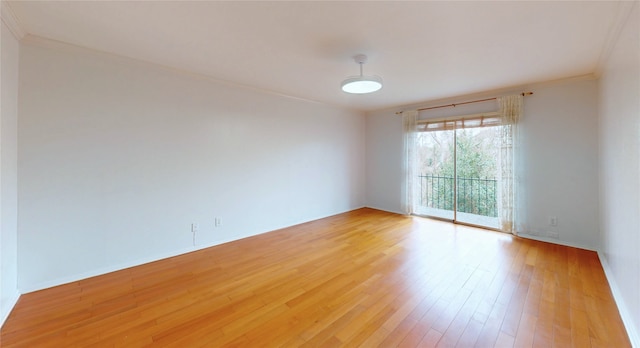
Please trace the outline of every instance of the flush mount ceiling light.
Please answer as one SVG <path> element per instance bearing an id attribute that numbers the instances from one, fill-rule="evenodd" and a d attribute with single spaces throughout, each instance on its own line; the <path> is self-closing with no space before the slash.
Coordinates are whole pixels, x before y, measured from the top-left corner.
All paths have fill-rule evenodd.
<path id="1" fill-rule="evenodd" d="M 360 65 L 360 76 L 353 76 L 349 77 L 342 82 L 341 87 L 344 92 L 356 94 L 362 94 L 371 93 L 377 91 L 382 88 L 382 79 L 378 76 L 363 76 L 363 65 L 367 60 L 367 56 L 363 54 L 359 54 L 354 57 L 354 61 Z"/>

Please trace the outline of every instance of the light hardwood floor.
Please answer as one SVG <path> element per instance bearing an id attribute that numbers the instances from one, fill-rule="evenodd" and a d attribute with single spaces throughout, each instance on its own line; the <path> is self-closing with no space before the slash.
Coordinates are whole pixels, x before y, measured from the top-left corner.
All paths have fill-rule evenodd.
<path id="1" fill-rule="evenodd" d="M 518 238 L 505 234 L 420 218 L 412 218 L 369 209 L 354 211 L 168 259 L 36 292 L 23 295 L 1 331 L 2 347 L 83 347 L 140 346 L 209 347 L 232 346 L 260 347 L 337 346 L 390 347 L 446 346 L 475 347 L 626 347 L 630 346 L 596 253 L 588 251 Z"/>

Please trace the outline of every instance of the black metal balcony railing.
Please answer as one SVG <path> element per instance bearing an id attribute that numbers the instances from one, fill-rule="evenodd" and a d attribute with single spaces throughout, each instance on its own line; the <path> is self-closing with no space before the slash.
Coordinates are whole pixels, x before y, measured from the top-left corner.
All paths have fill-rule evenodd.
<path id="1" fill-rule="evenodd" d="M 497 217 L 497 179 L 465 178 L 457 177 L 457 211 L 460 212 L 492 217 Z M 419 204 L 424 207 L 447 210 L 454 210 L 454 178 L 445 176 L 423 175 L 419 175 L 419 187 L 420 193 L 419 200 Z"/>

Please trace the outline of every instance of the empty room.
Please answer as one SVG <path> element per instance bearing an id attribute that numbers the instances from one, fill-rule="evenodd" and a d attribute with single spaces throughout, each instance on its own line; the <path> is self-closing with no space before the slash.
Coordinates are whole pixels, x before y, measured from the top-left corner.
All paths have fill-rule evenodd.
<path id="1" fill-rule="evenodd" d="M 1 0 L 0 209 L 0 347 L 640 347 L 640 1 L 7 1 Z"/>

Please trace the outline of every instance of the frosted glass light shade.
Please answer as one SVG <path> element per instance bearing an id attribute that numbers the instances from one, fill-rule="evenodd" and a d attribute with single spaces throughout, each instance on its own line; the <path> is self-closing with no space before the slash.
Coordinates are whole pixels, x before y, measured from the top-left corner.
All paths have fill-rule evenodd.
<path id="1" fill-rule="evenodd" d="M 362 94 L 371 93 L 380 90 L 382 87 L 382 79 L 377 76 L 353 76 L 355 77 L 350 77 L 344 80 L 341 85 L 343 91 L 349 93 L 358 94 Z"/>

